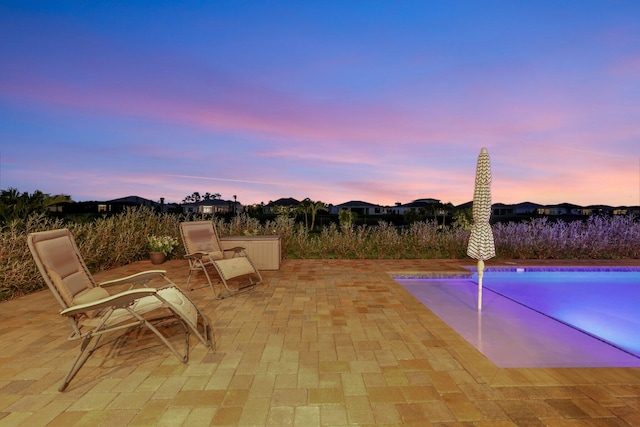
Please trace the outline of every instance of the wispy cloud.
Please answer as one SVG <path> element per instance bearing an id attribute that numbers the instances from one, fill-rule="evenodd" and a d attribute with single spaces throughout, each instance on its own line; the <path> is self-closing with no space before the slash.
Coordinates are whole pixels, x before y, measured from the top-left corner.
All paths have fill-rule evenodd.
<path id="1" fill-rule="evenodd" d="M 355 198 L 388 205 L 428 196 L 459 204 L 471 200 L 476 157 L 482 145 L 489 149 L 494 170 L 494 200 L 508 203 L 521 201 L 626 204 L 638 199 L 639 175 L 638 167 L 640 98 L 637 88 L 640 67 L 635 45 L 640 30 L 631 18 L 639 9 L 632 3 L 576 9 L 568 5 L 573 20 L 558 26 L 543 4 L 494 9 L 465 2 L 456 5 L 406 4 L 394 6 L 392 15 L 383 5 L 371 5 L 365 14 L 340 4 L 344 16 L 336 17 L 333 3 L 288 7 L 286 23 L 268 7 L 256 6 L 243 10 L 232 6 L 186 4 L 170 32 L 162 31 L 168 11 L 161 6 L 146 9 L 91 6 L 79 9 L 57 4 L 41 10 L 4 8 L 0 21 L 0 48 L 5 66 L 0 67 L 0 138 L 2 142 L 0 185 L 67 193 L 78 199 L 116 198 L 128 194 L 179 201 L 195 191 L 217 192 L 250 203 L 289 197 L 320 199 L 333 204 Z"/>
<path id="2" fill-rule="evenodd" d="M 214 181 L 232 182 L 241 183 L 246 183 L 266 185 L 282 185 L 282 183 L 267 182 L 263 181 L 258 181 L 238 179 L 231 179 L 214 177 L 202 176 L 177 175 L 176 175 L 167 174 L 168 177 L 181 178 L 197 180 Z"/>

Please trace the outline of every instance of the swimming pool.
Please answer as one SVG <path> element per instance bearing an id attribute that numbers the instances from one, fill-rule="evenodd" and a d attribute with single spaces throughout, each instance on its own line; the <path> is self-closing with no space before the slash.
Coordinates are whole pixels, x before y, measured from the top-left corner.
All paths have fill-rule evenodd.
<path id="1" fill-rule="evenodd" d="M 547 366 L 640 366 L 640 269 L 628 268 L 493 268 L 486 269 L 483 281 L 484 289 L 483 311 L 479 315 L 475 306 L 477 295 L 477 275 L 474 271 L 466 277 L 438 277 L 415 279 L 394 278 L 460 334 L 499 366 L 510 367 Z"/>
<path id="2" fill-rule="evenodd" d="M 585 270 L 565 269 L 549 271 L 522 268 L 514 271 L 488 271 L 483 278 L 483 286 L 488 289 L 609 343 L 640 357 L 640 271 L 627 269 Z M 477 283 L 477 273 L 474 277 Z"/>

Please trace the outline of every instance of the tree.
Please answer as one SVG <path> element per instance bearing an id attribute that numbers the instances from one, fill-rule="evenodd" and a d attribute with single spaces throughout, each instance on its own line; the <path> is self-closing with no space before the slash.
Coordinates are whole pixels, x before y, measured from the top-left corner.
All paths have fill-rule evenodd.
<path id="1" fill-rule="evenodd" d="M 183 199 L 182 203 L 196 203 L 200 201 L 201 200 L 201 196 L 199 192 L 194 192 L 192 195 L 188 196 L 187 196 Z"/>
<path id="2" fill-rule="evenodd" d="M 317 202 L 312 202 L 309 207 L 311 215 L 312 220 L 311 221 L 311 228 L 309 229 L 313 230 L 314 228 L 316 216 L 319 211 L 327 211 L 327 207 L 325 203 L 320 201 L 315 201 Z"/>
<path id="3" fill-rule="evenodd" d="M 273 207 L 273 211 L 276 215 L 281 216 L 288 217 L 295 214 L 297 211 L 297 209 L 294 209 L 289 206 L 288 206 L 277 205 Z"/>
<path id="4" fill-rule="evenodd" d="M 344 209 L 339 211 L 339 221 L 340 225 L 343 230 L 350 229 L 352 228 L 358 216 L 356 212 L 350 210 Z"/>
<path id="5" fill-rule="evenodd" d="M 49 207 L 57 203 L 72 202 L 71 196 L 62 194 L 54 195 L 46 194 L 39 190 L 34 191 L 31 195 L 27 192 L 20 193 L 17 189 L 13 188 L 0 191 L 0 222 L 5 223 L 15 219 L 25 219 L 33 213 L 45 213 Z"/>
<path id="6" fill-rule="evenodd" d="M 211 193 L 207 192 L 202 195 L 198 192 L 194 192 L 191 196 L 187 196 L 183 199 L 182 203 L 197 203 L 204 200 L 214 200 L 222 198 L 220 193 Z"/>
<path id="7" fill-rule="evenodd" d="M 296 210 L 304 215 L 305 222 L 305 226 L 308 230 L 309 229 L 308 216 L 310 214 L 311 210 L 311 206 L 313 202 L 309 198 L 305 198 L 305 199 L 301 201 Z"/>
<path id="8" fill-rule="evenodd" d="M 212 194 L 208 192 L 206 192 L 203 197 L 203 200 L 214 200 L 222 198 L 220 193 L 214 193 Z"/>
<path id="9" fill-rule="evenodd" d="M 442 228 L 445 228 L 446 224 L 446 217 L 451 213 L 456 211 L 456 210 L 455 206 L 450 202 L 445 203 L 447 204 L 438 204 L 440 205 L 439 210 L 439 212 L 442 216 Z M 436 218 L 436 222 L 438 225 L 437 216 Z"/>
<path id="10" fill-rule="evenodd" d="M 454 213 L 453 217 L 454 223 L 453 221 L 453 226 L 461 228 L 465 230 L 471 230 L 473 222 L 472 209 L 465 209 L 463 210 L 458 210 Z"/>
<path id="11" fill-rule="evenodd" d="M 320 201 L 313 201 L 309 198 L 305 198 L 299 205 L 297 209 L 298 212 L 303 214 L 305 219 L 305 227 L 310 230 L 314 229 L 315 223 L 315 219 L 319 211 L 326 211 L 327 209 L 326 204 Z M 311 215 L 311 225 L 309 228 L 308 216 Z"/>

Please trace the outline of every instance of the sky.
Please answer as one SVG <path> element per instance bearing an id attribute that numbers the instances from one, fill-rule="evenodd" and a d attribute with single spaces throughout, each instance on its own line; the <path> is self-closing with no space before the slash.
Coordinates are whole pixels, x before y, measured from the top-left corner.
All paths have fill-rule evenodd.
<path id="1" fill-rule="evenodd" d="M 195 192 L 217 194 L 246 205 L 290 197 L 337 204 L 355 200 L 390 206 L 427 197 L 458 205 L 472 200 L 477 156 L 485 146 L 491 158 L 493 203 L 508 203 L 640 205 L 640 0 L 537 0 L 533 1 L 455 0 L 356 0 L 70 1 L 0 0 L 0 189 L 70 195 L 74 201 L 107 200 L 134 195 L 157 201 L 178 202 Z"/>

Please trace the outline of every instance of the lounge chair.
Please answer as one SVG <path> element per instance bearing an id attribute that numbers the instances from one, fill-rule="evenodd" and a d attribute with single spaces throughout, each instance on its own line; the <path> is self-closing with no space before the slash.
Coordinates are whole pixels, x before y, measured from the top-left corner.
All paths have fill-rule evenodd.
<path id="1" fill-rule="evenodd" d="M 219 299 L 253 289 L 262 282 L 262 276 L 242 247 L 236 247 L 228 249 L 223 249 L 212 221 L 190 221 L 180 223 L 180 230 L 186 253 L 185 257 L 189 262 L 190 269 L 186 289 L 191 290 L 189 286 L 193 272 L 202 271 L 215 297 Z M 213 266 L 217 272 L 226 291 L 226 295 L 216 292 L 207 269 L 208 266 Z M 238 283 L 237 288 L 231 289 L 229 282 L 233 278 Z"/>
<path id="2" fill-rule="evenodd" d="M 28 245 L 37 266 L 47 285 L 63 308 L 60 313 L 69 320 L 72 330 L 69 340 L 82 339 L 79 353 L 59 389 L 63 391 L 97 347 L 102 335 L 115 331 L 126 331 L 136 327 L 146 327 L 162 341 L 180 361 L 187 362 L 189 355 L 189 336 L 192 331 L 206 347 L 212 348 L 212 333 L 207 319 L 184 292 L 168 278 L 163 270 L 150 270 L 119 279 L 96 283 L 80 254 L 72 234 L 68 229 L 60 229 L 28 234 Z M 162 325 L 173 326 L 177 322 L 185 335 L 185 350 L 181 354 L 157 327 Z M 127 284 L 130 289 L 111 295 L 104 287 Z M 153 279 L 165 281 L 168 285 L 160 289 L 145 287 Z M 173 332 L 176 327 L 169 327 L 166 331 Z M 137 284 L 144 287 L 134 288 Z M 95 337 L 93 344 L 89 345 Z"/>

